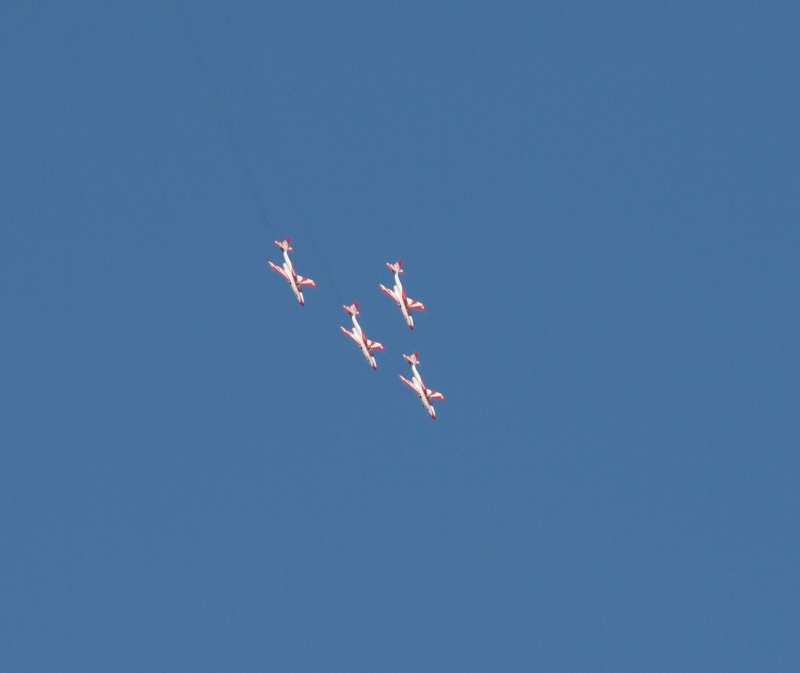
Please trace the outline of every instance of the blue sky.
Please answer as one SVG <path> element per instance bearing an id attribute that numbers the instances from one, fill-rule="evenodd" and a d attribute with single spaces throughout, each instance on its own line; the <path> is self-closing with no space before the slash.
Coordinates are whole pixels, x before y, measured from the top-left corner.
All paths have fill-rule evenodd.
<path id="1" fill-rule="evenodd" d="M 0 12 L 0 294 L 2 373 L 0 391 L 0 668 L 17 671 L 532 671 L 789 671 L 800 667 L 799 308 L 800 11 L 794 3 L 673 3 L 666 7 L 586 3 L 187 3 L 129 5 L 7 3 Z M 272 240 L 292 236 L 297 270 L 319 282 L 302 310 L 266 261 L 281 259 Z M 377 284 L 392 281 L 384 263 L 403 258 L 407 293 L 427 305 L 412 333 Z M 419 350 L 426 382 L 447 396 L 434 423 L 398 379 L 412 350 Z M 339 330 L 350 302 L 360 301 L 366 333 L 387 346 L 374 373 Z"/>

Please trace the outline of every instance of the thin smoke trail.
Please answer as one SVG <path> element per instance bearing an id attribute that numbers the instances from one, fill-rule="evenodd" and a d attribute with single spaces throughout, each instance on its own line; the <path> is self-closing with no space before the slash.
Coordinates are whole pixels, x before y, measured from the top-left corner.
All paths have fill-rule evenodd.
<path id="1" fill-rule="evenodd" d="M 182 0 L 174 0 L 188 41 L 193 52 L 196 64 L 202 75 L 215 110 L 223 126 L 230 149 L 244 177 L 260 218 L 271 234 L 275 236 L 275 229 L 262 198 L 252 171 L 239 142 L 233 125 L 223 103 L 213 72 L 205 58 L 186 14 Z"/>
<path id="2" fill-rule="evenodd" d="M 260 132 L 261 137 L 268 147 L 270 158 L 280 172 L 284 187 L 288 190 L 288 198 L 296 203 L 300 200 L 299 191 L 291 176 L 291 172 L 287 170 L 286 163 L 277 146 L 271 142 L 269 130 L 265 125 L 264 120 L 268 118 L 266 111 L 259 101 L 260 97 L 256 93 L 254 84 L 249 70 L 245 69 L 241 73 L 240 80 L 244 101 Z M 316 264 L 323 274 L 326 286 L 331 289 L 341 305 L 345 303 L 337 286 L 327 256 L 321 252 L 318 237 L 312 232 L 307 231 L 303 239 L 307 241 Z M 218 22 L 217 29 L 221 31 L 224 43 L 231 44 L 237 44 L 236 36 L 232 34 L 228 28 L 230 21 L 224 20 Z M 218 12 L 221 16 L 230 17 L 230 5 L 218 0 L 217 5 Z M 259 81 L 258 86 L 259 90 L 263 89 L 263 81 Z"/>
<path id="3" fill-rule="evenodd" d="M 213 72 L 193 31 L 187 15 L 182 0 L 175 0 L 187 39 L 191 47 L 197 66 L 203 77 L 215 110 L 223 126 L 230 149 L 244 177 L 261 219 L 271 234 L 277 238 L 276 231 L 262 198 L 255 178 L 238 139 L 231 119 L 227 112 L 218 88 Z M 327 283 L 340 303 L 344 303 L 325 256 L 320 251 L 313 237 L 308 237 L 309 244 L 318 266 L 324 274 Z M 262 117 L 251 91 L 248 90 L 247 103 L 256 113 L 256 119 L 260 121 Z"/>

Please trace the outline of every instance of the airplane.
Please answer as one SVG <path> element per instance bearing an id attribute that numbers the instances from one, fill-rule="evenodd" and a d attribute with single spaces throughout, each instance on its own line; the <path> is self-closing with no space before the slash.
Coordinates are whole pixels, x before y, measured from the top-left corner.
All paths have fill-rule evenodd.
<path id="1" fill-rule="evenodd" d="M 287 237 L 283 242 L 275 241 L 275 245 L 283 251 L 284 262 L 281 268 L 271 261 L 268 262 L 271 268 L 285 278 L 289 283 L 293 291 L 301 306 L 304 306 L 304 299 L 302 291 L 302 287 L 316 287 L 315 282 L 308 278 L 301 276 L 296 272 L 288 255 L 288 252 L 294 252 L 290 245 L 291 239 Z"/>
<path id="2" fill-rule="evenodd" d="M 415 392 L 419 397 L 432 419 L 436 420 L 436 413 L 431 400 L 440 400 L 444 401 L 445 397 L 440 393 L 427 388 L 422 378 L 418 372 L 416 366 L 420 364 L 418 352 L 415 352 L 410 356 L 403 354 L 404 359 L 410 364 L 413 374 L 411 382 L 401 375 L 400 376 L 401 381 Z"/>
<path id="3" fill-rule="evenodd" d="M 349 331 L 343 327 L 340 327 L 344 334 L 353 340 L 359 347 L 365 358 L 373 370 L 377 370 L 377 364 L 372 351 L 385 351 L 384 347 L 379 343 L 368 339 L 357 321 L 356 316 L 360 314 L 358 310 L 359 304 L 356 302 L 350 306 L 342 306 L 350 314 L 353 324 L 353 332 Z"/>
<path id="4" fill-rule="evenodd" d="M 398 304 L 405 319 L 410 329 L 414 329 L 413 318 L 411 314 L 411 310 L 425 310 L 424 305 L 417 301 L 410 299 L 406 294 L 399 277 L 404 272 L 402 268 L 402 260 L 398 260 L 396 264 L 386 263 L 387 267 L 394 273 L 395 281 L 394 289 L 390 290 L 381 284 L 380 287 L 382 291 L 393 299 Z"/>

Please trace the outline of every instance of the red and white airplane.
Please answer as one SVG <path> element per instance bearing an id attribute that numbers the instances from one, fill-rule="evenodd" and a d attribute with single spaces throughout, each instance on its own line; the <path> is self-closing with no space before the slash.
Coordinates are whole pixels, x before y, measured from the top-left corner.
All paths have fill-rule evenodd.
<path id="1" fill-rule="evenodd" d="M 402 268 L 402 260 L 398 260 L 396 264 L 387 263 L 387 267 L 394 273 L 395 281 L 394 289 L 390 290 L 381 284 L 380 287 L 382 291 L 393 299 L 400 307 L 402 313 L 410 329 L 414 330 L 413 318 L 411 314 L 411 310 L 425 310 L 424 305 L 420 302 L 410 299 L 406 294 L 399 277 L 404 272 Z"/>
<path id="2" fill-rule="evenodd" d="M 271 261 L 268 262 L 271 268 L 285 278 L 289 283 L 293 291 L 301 306 L 304 306 L 304 298 L 302 292 L 302 287 L 316 287 L 315 282 L 308 278 L 301 276 L 296 272 L 288 255 L 288 252 L 294 252 L 290 245 L 291 239 L 287 237 L 283 242 L 275 241 L 275 245 L 283 251 L 284 262 L 281 268 Z"/>
<path id="3" fill-rule="evenodd" d="M 357 321 L 356 316 L 360 314 L 358 310 L 359 305 L 356 301 L 352 306 L 342 306 L 351 316 L 353 324 L 353 332 L 349 331 L 341 326 L 341 330 L 358 345 L 365 358 L 373 370 L 377 370 L 377 364 L 372 351 L 385 351 L 384 347 L 379 343 L 368 339 Z"/>
<path id="4" fill-rule="evenodd" d="M 433 400 L 440 400 L 444 401 L 445 397 L 440 393 L 427 388 L 422 378 L 417 370 L 416 365 L 421 364 L 418 358 L 419 353 L 415 352 L 411 356 L 403 355 L 405 359 L 411 366 L 413 374 L 411 382 L 401 375 L 400 378 L 402 382 L 413 390 L 419 397 L 432 419 L 436 420 L 436 413 L 432 403 Z"/>

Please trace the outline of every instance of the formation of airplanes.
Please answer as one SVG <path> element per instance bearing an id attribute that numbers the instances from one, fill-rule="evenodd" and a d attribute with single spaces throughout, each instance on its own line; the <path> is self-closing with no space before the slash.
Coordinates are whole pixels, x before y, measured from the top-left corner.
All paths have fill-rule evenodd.
<path id="1" fill-rule="evenodd" d="M 287 281 L 300 305 L 304 307 L 303 287 L 316 287 L 315 281 L 297 274 L 288 253 L 294 251 L 290 245 L 291 239 L 287 237 L 284 241 L 275 241 L 275 245 L 282 250 L 284 262 L 280 267 L 269 260 L 269 266 Z M 390 297 L 399 306 L 404 319 L 410 330 L 415 329 L 411 310 L 426 310 L 421 302 L 410 299 L 407 295 L 399 277 L 404 273 L 401 259 L 394 263 L 387 263 L 387 267 L 394 273 L 395 284 L 391 290 L 380 284 L 381 291 Z M 339 327 L 346 336 L 356 343 L 367 362 L 373 370 L 377 370 L 377 362 L 374 355 L 375 351 L 386 351 L 383 345 L 368 338 L 359 323 L 356 316 L 360 315 L 358 302 L 342 307 L 350 315 L 353 325 L 352 331 L 343 327 Z M 432 401 L 437 400 L 445 401 L 445 397 L 440 393 L 427 388 L 416 367 L 420 364 L 418 351 L 402 357 L 411 365 L 412 376 L 411 381 L 400 375 L 401 381 L 416 393 L 432 419 L 436 420 L 436 413 Z"/>

